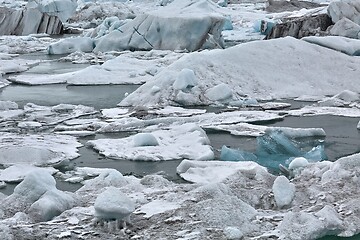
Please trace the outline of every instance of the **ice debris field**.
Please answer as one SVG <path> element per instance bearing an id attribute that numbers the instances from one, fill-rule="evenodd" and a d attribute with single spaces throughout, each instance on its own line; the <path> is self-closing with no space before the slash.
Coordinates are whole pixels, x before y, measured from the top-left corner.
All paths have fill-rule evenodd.
<path id="1" fill-rule="evenodd" d="M 268 239 L 296 240 L 317 239 L 359 239 L 360 229 L 360 16 L 360 2 L 356 0 L 122 0 L 115 1 L 66 0 L 0 0 L 0 238 L 8 240 L 57 239 L 170 239 L 178 240 L 205 239 L 253 240 Z"/>

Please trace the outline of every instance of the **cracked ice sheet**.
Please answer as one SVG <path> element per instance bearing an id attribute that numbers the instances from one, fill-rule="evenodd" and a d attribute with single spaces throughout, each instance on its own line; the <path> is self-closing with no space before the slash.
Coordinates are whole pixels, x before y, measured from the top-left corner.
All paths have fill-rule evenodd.
<path id="1" fill-rule="evenodd" d="M 157 125 L 168 126 L 174 123 L 180 124 L 189 123 L 195 123 L 203 128 L 212 128 L 218 125 L 230 124 L 234 124 L 243 122 L 247 122 L 247 123 L 264 121 L 279 120 L 283 119 L 284 117 L 275 112 L 253 111 L 232 111 L 234 112 L 211 113 L 206 113 L 189 117 L 159 117 L 154 119 L 150 119 L 144 120 L 133 117 L 134 118 L 111 119 L 112 123 L 105 123 L 99 130 L 99 132 L 108 132 L 127 131 L 137 129 L 141 129 L 153 125 Z"/>
<path id="2" fill-rule="evenodd" d="M 321 107 L 311 106 L 307 106 L 300 109 L 287 111 L 288 115 L 293 116 L 306 116 L 327 115 L 342 116 L 349 117 L 360 117 L 360 109 L 355 107 L 354 108 L 334 107 Z"/>
<path id="3" fill-rule="evenodd" d="M 159 144 L 158 146 L 144 146 L 136 147 L 133 142 L 134 136 L 132 136 L 120 139 L 101 139 L 89 141 L 87 143 L 102 154 L 108 157 L 116 159 L 124 159 L 144 161 L 153 161 L 168 160 L 185 159 L 204 160 L 213 159 L 214 153 L 212 152 L 209 140 L 205 132 L 195 124 L 189 123 L 191 124 L 186 124 L 174 126 L 166 130 L 156 130 L 151 133 L 156 139 Z"/>
<path id="4" fill-rule="evenodd" d="M 247 161 L 236 162 L 214 161 L 195 161 L 183 160 L 177 168 L 177 173 L 185 180 L 194 183 L 206 184 L 211 183 L 218 183 L 239 171 L 244 171 L 250 174 L 255 174 L 260 171 L 267 172 L 266 168 L 261 166 L 255 162 Z"/>
<path id="5" fill-rule="evenodd" d="M 10 166 L 16 164 L 28 164 L 38 166 L 54 166 L 75 158 L 79 156 L 77 147 L 78 148 L 82 146 L 74 137 L 62 135 L 47 134 L 39 135 L 24 135 L 9 133 L 0 133 L 0 163 L 6 166 Z"/>
<path id="6" fill-rule="evenodd" d="M 24 108 L 26 115 L 26 119 L 30 119 L 34 121 L 37 121 L 44 125 L 55 125 L 67 121 L 83 116 L 89 116 L 98 112 L 92 107 L 82 105 L 62 104 L 56 105 L 51 107 L 38 105 L 31 103 L 29 103 L 24 106 Z"/>
<path id="7" fill-rule="evenodd" d="M 326 135 L 325 131 L 321 128 L 301 128 L 279 127 L 269 127 L 260 125 L 256 125 L 245 123 L 237 123 L 239 124 L 227 125 L 220 125 L 212 127 L 211 129 L 226 131 L 233 135 L 244 136 L 250 136 L 257 137 L 263 135 L 267 131 L 280 130 L 287 136 L 296 138 L 301 137 L 325 137 Z"/>

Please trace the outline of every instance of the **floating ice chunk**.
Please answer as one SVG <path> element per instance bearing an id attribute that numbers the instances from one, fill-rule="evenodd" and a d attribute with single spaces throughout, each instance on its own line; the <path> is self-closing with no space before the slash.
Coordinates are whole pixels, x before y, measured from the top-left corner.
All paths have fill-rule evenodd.
<path id="1" fill-rule="evenodd" d="M 197 79 L 195 75 L 193 70 L 185 68 L 181 70 L 181 71 L 173 84 L 173 88 L 176 90 L 179 90 L 186 91 L 197 85 Z"/>
<path id="2" fill-rule="evenodd" d="M 205 96 L 212 101 L 221 101 L 231 99 L 232 95 L 232 90 L 228 84 L 222 83 L 211 88 L 205 92 Z"/>
<path id="3" fill-rule="evenodd" d="M 282 208 L 290 205 L 292 201 L 295 196 L 295 185 L 288 180 L 285 176 L 278 176 L 275 180 L 273 185 L 272 190 L 274 194 L 275 201 L 278 208 Z"/>
<path id="4" fill-rule="evenodd" d="M 325 152 L 325 148 L 324 144 L 319 144 L 318 146 L 314 147 L 308 152 L 305 155 L 304 153 L 304 157 L 310 161 L 310 162 L 314 162 L 323 160 L 327 160 L 328 159 L 326 154 Z"/>
<path id="5" fill-rule="evenodd" d="M 49 54 L 66 54 L 73 53 L 78 51 L 85 52 L 92 52 L 92 51 L 94 47 L 94 40 L 88 37 L 77 37 L 75 38 L 69 38 L 63 39 L 55 43 L 50 44 L 47 50 L 48 55 Z"/>
<path id="6" fill-rule="evenodd" d="M 220 159 L 224 161 L 252 161 L 256 162 L 258 160 L 256 156 L 252 153 L 240 150 L 234 149 L 229 148 L 224 145 L 221 149 Z"/>
<path id="7" fill-rule="evenodd" d="M 95 210 L 95 216 L 97 219 L 110 220 L 125 220 L 129 222 L 129 218 L 131 213 L 135 211 L 135 206 L 134 202 L 125 195 L 120 189 L 113 187 L 109 187 L 96 198 L 94 206 Z"/>
<path id="8" fill-rule="evenodd" d="M 0 111 L 7 110 L 14 110 L 18 109 L 18 104 L 14 102 L 10 101 L 0 101 Z M 1 81 L 1 77 L 0 79 Z"/>
<path id="9" fill-rule="evenodd" d="M 159 144 L 155 136 L 150 133 L 139 133 L 133 136 L 133 143 L 134 147 L 154 146 L 158 146 Z"/>
<path id="10" fill-rule="evenodd" d="M 240 229 L 239 229 L 236 227 L 227 227 L 224 229 L 224 233 L 225 235 L 227 240 L 239 240 L 243 238 L 243 234 Z"/>
<path id="11" fill-rule="evenodd" d="M 276 131 L 270 131 L 262 136 L 257 137 L 258 148 L 257 149 L 257 155 L 258 157 L 262 156 L 273 155 L 297 156 L 302 156 L 302 153 L 296 145 L 280 131 L 278 130 L 274 130 Z"/>
<path id="12" fill-rule="evenodd" d="M 288 111 L 288 114 L 292 116 L 301 116 L 308 115 L 306 116 L 313 115 L 330 115 L 337 116 L 356 117 L 360 117 L 360 109 L 355 107 L 351 108 L 337 107 L 327 107 L 309 106 L 305 106 L 304 108 L 298 109 Z"/>
<path id="13" fill-rule="evenodd" d="M 10 166 L 10 167 L 3 170 L 0 170 L 0 181 L 3 181 L 12 183 L 16 182 L 20 182 L 30 173 L 35 170 L 39 169 L 39 167 L 36 167 L 32 165 L 22 164 L 15 164 L 17 165 Z M 46 167 L 48 168 L 40 168 L 47 171 L 52 175 L 59 171 L 51 167 Z"/>
<path id="14" fill-rule="evenodd" d="M 360 130 L 360 120 L 357 125 L 357 129 Z"/>
<path id="15" fill-rule="evenodd" d="M 11 165 L 20 163 L 31 164 L 39 166 L 51 166 L 63 164 L 79 156 L 77 148 L 82 146 L 74 137 L 49 134 L 39 135 L 21 135 L 9 133 L 2 133 L 0 136 L 0 163 L 6 165 Z"/>
<path id="16" fill-rule="evenodd" d="M 189 123 L 187 124 L 173 126 L 166 130 L 156 130 L 151 133 L 156 139 L 159 145 L 155 146 L 134 147 L 133 140 L 135 136 L 119 139 L 101 139 L 89 141 L 88 144 L 106 156 L 116 159 L 125 159 L 145 161 L 173 160 L 178 159 L 183 159 L 206 160 L 213 159 L 214 154 L 211 148 L 209 140 L 205 132 L 195 124 Z"/>

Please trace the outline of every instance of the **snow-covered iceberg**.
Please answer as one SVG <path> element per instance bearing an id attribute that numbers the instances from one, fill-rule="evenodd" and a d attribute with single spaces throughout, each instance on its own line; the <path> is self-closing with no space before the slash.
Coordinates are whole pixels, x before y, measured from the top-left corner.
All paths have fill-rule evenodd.
<path id="1" fill-rule="evenodd" d="M 232 97 L 228 101 L 241 99 L 243 97 L 248 97 L 260 99 L 283 98 L 289 98 L 301 96 L 305 92 L 309 95 L 324 95 L 335 94 L 347 88 L 360 93 L 360 86 L 352 80 L 357 79 L 360 73 L 360 59 L 356 58 L 303 41 L 288 37 L 284 38 L 266 41 L 259 41 L 243 44 L 223 50 L 205 51 L 198 53 L 192 53 L 183 57 L 169 66 L 156 76 L 153 81 L 146 83 L 122 101 L 120 105 L 124 106 L 131 105 L 149 105 L 164 104 L 176 105 L 185 103 L 177 100 L 186 97 L 186 105 L 215 103 L 205 96 L 206 91 L 220 84 L 226 84 L 232 89 Z M 178 90 L 174 89 L 173 85 L 181 71 L 186 68 L 193 70 L 198 80 L 198 84 L 187 91 Z M 154 87 L 160 90 L 153 93 Z"/>
<path id="2" fill-rule="evenodd" d="M 176 0 L 165 7 L 161 9 L 137 16 L 134 20 L 127 22 L 99 39 L 96 43 L 95 51 L 110 51 L 114 50 L 118 51 L 123 50 L 145 50 L 158 49 L 181 50 L 186 49 L 190 51 L 194 51 L 203 48 L 214 48 L 223 47 L 221 33 L 225 20 L 223 16 L 217 12 L 218 5 L 208 0 L 195 1 L 191 0 Z"/>

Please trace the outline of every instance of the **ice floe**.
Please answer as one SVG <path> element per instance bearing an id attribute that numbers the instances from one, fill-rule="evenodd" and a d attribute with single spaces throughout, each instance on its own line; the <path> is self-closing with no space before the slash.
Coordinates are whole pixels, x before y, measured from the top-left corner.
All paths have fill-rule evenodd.
<path id="1" fill-rule="evenodd" d="M 70 160 L 79 156 L 77 148 L 83 146 L 74 137 L 62 135 L 64 136 L 50 134 L 36 135 L 25 135 L 9 133 L 0 133 L 0 144 L 1 148 L 0 157 L 1 164 L 8 166 L 16 164 L 30 164 L 38 166 L 53 166 L 65 164 Z"/>
<path id="2" fill-rule="evenodd" d="M 88 143 L 102 154 L 108 157 L 118 159 L 127 159 L 143 161 L 155 161 L 164 160 L 185 159 L 204 160 L 213 159 L 214 155 L 209 144 L 210 143 L 204 131 L 199 127 L 194 124 L 185 124 L 170 128 L 167 130 L 159 130 L 151 132 L 151 138 L 149 141 L 149 133 L 146 135 L 136 135 L 121 139 L 101 139 L 89 141 Z M 154 145 L 154 141 L 158 143 Z M 150 140 L 151 144 L 148 144 Z"/>

